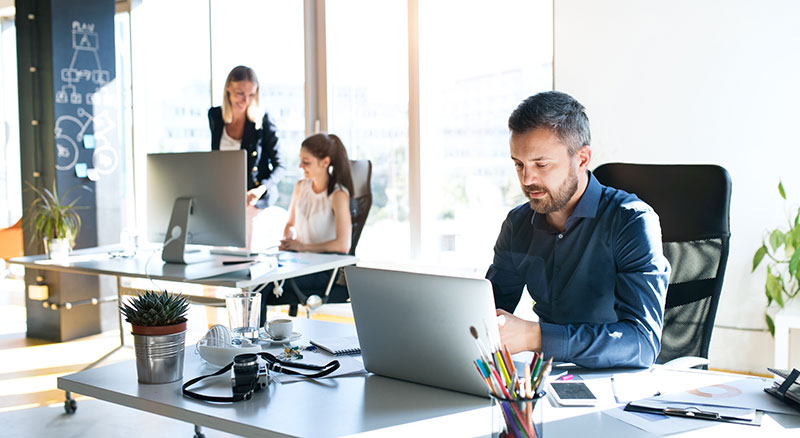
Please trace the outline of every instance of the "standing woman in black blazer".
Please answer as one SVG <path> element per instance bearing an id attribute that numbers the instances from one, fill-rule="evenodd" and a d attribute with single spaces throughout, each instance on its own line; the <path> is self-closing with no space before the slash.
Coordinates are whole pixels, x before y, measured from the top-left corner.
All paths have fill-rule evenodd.
<path id="1" fill-rule="evenodd" d="M 226 78 L 222 107 L 211 107 L 208 113 L 211 135 L 211 150 L 246 150 L 248 159 L 247 200 L 247 248 L 251 247 L 252 223 L 256 216 L 265 208 L 274 205 L 278 197 L 278 183 L 285 170 L 274 125 L 270 121 L 266 112 L 261 116 L 259 106 L 259 83 L 254 70 L 245 66 L 236 66 Z"/>

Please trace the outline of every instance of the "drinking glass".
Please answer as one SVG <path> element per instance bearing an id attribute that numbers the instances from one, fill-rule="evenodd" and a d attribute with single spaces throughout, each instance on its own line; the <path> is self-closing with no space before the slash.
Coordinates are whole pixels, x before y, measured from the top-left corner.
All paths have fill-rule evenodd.
<path id="1" fill-rule="evenodd" d="M 261 294 L 256 292 L 237 292 L 226 295 L 225 299 L 228 316 L 234 344 L 240 344 L 242 338 L 257 339 L 261 307 L 260 303 L 261 299 Z"/>

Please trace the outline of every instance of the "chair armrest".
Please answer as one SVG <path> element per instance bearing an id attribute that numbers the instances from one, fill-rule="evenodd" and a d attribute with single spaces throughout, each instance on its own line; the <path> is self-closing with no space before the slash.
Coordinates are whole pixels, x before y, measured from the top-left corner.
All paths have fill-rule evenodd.
<path id="1" fill-rule="evenodd" d="M 694 368 L 700 366 L 706 366 L 710 363 L 708 359 L 702 357 L 690 356 L 684 356 L 669 361 L 661 365 L 666 368 L 675 369 L 689 369 Z"/>

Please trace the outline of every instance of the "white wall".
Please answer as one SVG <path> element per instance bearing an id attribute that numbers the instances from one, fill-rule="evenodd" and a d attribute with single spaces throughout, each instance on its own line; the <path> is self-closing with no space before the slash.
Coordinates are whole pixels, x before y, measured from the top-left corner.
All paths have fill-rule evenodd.
<path id="1" fill-rule="evenodd" d="M 659 163 L 714 163 L 725 167 L 732 177 L 731 250 L 710 353 L 712 367 L 765 374 L 772 362 L 774 342 L 768 333 L 742 329 L 765 329 L 763 285 L 765 270 L 750 274 L 752 257 L 766 228 L 786 223 L 784 205 L 776 190 L 781 177 L 794 211 L 800 203 L 800 142 L 795 128 L 800 121 L 800 2 L 773 0 L 670 0 L 555 0 L 555 88 L 573 95 L 587 107 L 593 133 L 593 167 L 608 161 Z M 800 361 L 800 331 L 794 332 L 792 361 L 796 367 Z"/>

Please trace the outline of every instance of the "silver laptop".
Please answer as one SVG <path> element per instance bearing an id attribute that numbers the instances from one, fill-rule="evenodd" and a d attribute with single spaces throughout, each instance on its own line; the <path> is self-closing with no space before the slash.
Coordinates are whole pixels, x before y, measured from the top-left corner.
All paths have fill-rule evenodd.
<path id="1" fill-rule="evenodd" d="M 491 285 L 488 280 L 450 277 L 355 267 L 346 267 L 345 272 L 359 341 L 366 370 L 380 375 L 487 397 L 487 386 L 480 377 L 473 361 L 481 355 L 468 328 L 475 326 L 481 339 L 487 346 L 488 342 L 484 321 L 495 324 L 495 308 Z"/>

